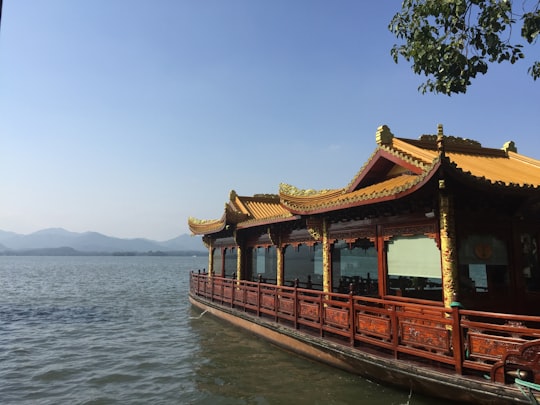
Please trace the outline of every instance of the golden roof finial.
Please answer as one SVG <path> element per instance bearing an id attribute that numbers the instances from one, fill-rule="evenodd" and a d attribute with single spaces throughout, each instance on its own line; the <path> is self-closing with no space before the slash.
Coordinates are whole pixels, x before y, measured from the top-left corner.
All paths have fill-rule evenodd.
<path id="1" fill-rule="evenodd" d="M 437 133 L 438 137 L 444 136 L 443 125 L 444 124 L 438 124 L 437 129 Z"/>

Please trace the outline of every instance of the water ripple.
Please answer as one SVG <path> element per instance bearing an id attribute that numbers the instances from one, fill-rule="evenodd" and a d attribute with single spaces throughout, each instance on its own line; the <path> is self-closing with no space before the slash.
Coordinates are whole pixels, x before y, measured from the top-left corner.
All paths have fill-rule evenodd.
<path id="1" fill-rule="evenodd" d="M 351 403 L 366 404 L 401 404 L 406 402 L 408 393 L 388 389 L 336 370 L 295 357 L 207 315 L 200 317 L 198 312 L 192 310 L 187 300 L 188 270 L 206 267 L 206 258 L 82 257 L 47 258 L 0 256 L 0 397 L 1 405 L 112 404 L 198 404 L 246 405 L 301 404 L 339 405 Z M 429 404 L 415 398 L 415 405 Z"/>

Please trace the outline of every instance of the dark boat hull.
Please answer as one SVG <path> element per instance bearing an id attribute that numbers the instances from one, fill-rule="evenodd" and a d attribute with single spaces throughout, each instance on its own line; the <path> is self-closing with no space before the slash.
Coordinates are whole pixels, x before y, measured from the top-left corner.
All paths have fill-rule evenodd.
<path id="1" fill-rule="evenodd" d="M 346 346 L 281 325 L 265 318 L 252 316 L 246 313 L 211 302 L 190 293 L 189 298 L 192 305 L 232 324 L 260 336 L 278 346 L 298 354 L 367 378 L 426 395 L 458 402 L 482 404 L 531 404 L 530 400 L 516 387 L 491 382 L 442 371 L 403 360 L 399 360 L 365 352 L 359 349 Z"/>

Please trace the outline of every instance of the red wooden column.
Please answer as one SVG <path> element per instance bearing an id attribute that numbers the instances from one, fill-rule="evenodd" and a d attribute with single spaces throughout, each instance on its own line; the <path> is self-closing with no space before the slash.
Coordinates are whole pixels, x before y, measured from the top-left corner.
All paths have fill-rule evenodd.
<path id="1" fill-rule="evenodd" d="M 384 297 L 387 293 L 387 271 L 386 266 L 385 243 L 385 238 L 383 234 L 382 228 L 379 224 L 377 227 L 375 245 L 377 250 L 378 262 L 378 292 L 380 297 Z"/>

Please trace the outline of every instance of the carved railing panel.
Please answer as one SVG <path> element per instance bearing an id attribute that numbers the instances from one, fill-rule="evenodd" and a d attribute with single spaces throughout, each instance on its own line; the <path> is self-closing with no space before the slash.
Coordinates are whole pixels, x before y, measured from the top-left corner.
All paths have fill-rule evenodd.
<path id="1" fill-rule="evenodd" d="M 373 336 L 388 340 L 392 339 L 391 338 L 391 319 L 388 317 L 378 316 L 367 314 L 362 312 L 358 312 L 357 314 L 356 333 L 363 334 L 370 336 Z"/>
<path id="2" fill-rule="evenodd" d="M 502 359 L 502 358 L 509 350 L 517 350 L 526 340 L 519 338 L 492 335 L 473 331 L 469 331 L 467 335 L 467 344 L 469 359 L 473 360 L 477 360 L 484 363 L 488 362 L 493 363 Z"/>
<path id="3" fill-rule="evenodd" d="M 265 293 L 261 295 L 261 307 L 271 310 L 275 310 L 275 297 L 276 296 Z"/>
<path id="4" fill-rule="evenodd" d="M 247 310 L 255 316 L 269 316 L 276 322 L 287 321 L 297 328 L 319 329 L 322 337 L 327 333 L 340 337 L 344 344 L 354 347 L 357 342 L 393 351 L 396 357 L 405 354 L 455 366 L 457 373 L 472 372 L 491 373 L 495 381 L 507 381 L 506 374 L 519 366 L 529 372 L 529 381 L 539 383 L 540 375 L 540 317 L 490 313 L 456 308 L 446 309 L 439 303 L 430 303 L 426 301 L 408 301 L 404 298 L 373 298 L 278 286 L 270 284 L 239 281 L 191 273 L 190 292 L 218 305 L 230 306 L 238 310 Z"/>
<path id="5" fill-rule="evenodd" d="M 312 303 L 306 302 L 300 302 L 299 311 L 299 316 L 314 321 L 318 321 L 320 316 L 319 309 L 319 304 Z"/>
<path id="6" fill-rule="evenodd" d="M 414 322 L 403 321 L 400 325 L 401 329 L 400 330 L 401 341 L 403 344 L 418 348 L 424 348 L 434 350 L 440 353 L 448 353 L 450 350 L 450 331 L 442 327 L 424 325 Z"/>
<path id="7" fill-rule="evenodd" d="M 255 305 L 257 305 L 258 301 L 258 292 L 248 291 L 246 296 L 246 300 L 248 304 Z"/>
<path id="8" fill-rule="evenodd" d="M 286 297 L 278 297 L 278 308 L 279 312 L 289 315 L 294 315 L 294 309 L 295 305 L 294 301 L 290 298 Z"/>
<path id="9" fill-rule="evenodd" d="M 331 326 L 339 328 L 349 328 L 349 311 L 346 309 L 331 307 L 326 307 L 324 310 L 325 323 Z"/>

